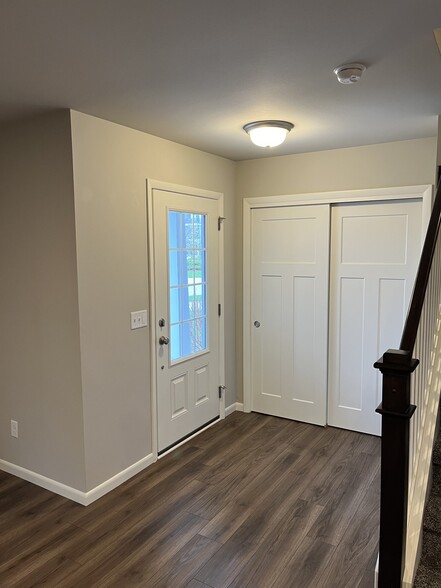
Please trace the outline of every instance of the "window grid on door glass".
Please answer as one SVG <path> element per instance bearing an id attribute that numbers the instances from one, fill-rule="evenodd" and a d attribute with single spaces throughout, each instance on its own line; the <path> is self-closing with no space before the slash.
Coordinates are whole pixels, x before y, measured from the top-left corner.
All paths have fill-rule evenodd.
<path id="1" fill-rule="evenodd" d="M 206 243 L 206 215 L 194 213 L 169 210 L 168 215 L 169 290 L 170 355 L 171 362 L 202 352 L 207 348 L 207 292 L 206 269 L 207 254 Z"/>

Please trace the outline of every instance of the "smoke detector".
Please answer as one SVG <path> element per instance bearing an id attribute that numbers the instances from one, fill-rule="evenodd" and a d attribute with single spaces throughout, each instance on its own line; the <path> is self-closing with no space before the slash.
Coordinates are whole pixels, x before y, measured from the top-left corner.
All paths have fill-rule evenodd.
<path id="1" fill-rule="evenodd" d="M 358 82 L 366 68 L 363 64 L 359 63 L 351 63 L 349 64 L 341 65 L 333 70 L 337 77 L 339 82 L 343 84 L 352 84 Z"/>

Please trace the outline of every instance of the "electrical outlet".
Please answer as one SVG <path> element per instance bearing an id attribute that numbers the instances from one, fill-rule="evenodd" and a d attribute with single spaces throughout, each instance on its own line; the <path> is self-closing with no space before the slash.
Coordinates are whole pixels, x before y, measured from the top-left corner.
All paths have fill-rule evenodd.
<path id="1" fill-rule="evenodd" d="M 11 431 L 11 436 L 17 438 L 18 438 L 18 422 L 14 420 L 12 420 L 10 421 Z"/>

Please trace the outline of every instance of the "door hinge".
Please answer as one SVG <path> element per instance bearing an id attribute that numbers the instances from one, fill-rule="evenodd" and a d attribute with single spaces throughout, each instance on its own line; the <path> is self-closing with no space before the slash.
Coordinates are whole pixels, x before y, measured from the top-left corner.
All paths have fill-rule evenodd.
<path id="1" fill-rule="evenodd" d="M 218 229 L 220 232 L 222 224 L 225 219 L 226 221 L 226 218 L 224 217 L 219 216 L 218 219 Z"/>
<path id="2" fill-rule="evenodd" d="M 226 386 L 222 385 L 220 385 L 218 389 L 219 395 L 219 399 L 223 398 L 222 397 L 222 394 L 223 390 L 227 389 L 226 388 Z"/>
<path id="3" fill-rule="evenodd" d="M 221 314 L 221 304 L 218 304 L 218 315 L 220 318 Z"/>

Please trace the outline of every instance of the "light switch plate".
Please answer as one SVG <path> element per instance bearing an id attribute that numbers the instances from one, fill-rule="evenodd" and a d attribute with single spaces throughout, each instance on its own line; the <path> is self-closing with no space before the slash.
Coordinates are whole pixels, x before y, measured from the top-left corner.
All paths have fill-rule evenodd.
<path id="1" fill-rule="evenodd" d="M 147 310 L 139 310 L 141 311 L 137 311 L 131 312 L 131 328 L 132 330 L 142 328 L 147 326 L 148 324 Z"/>

